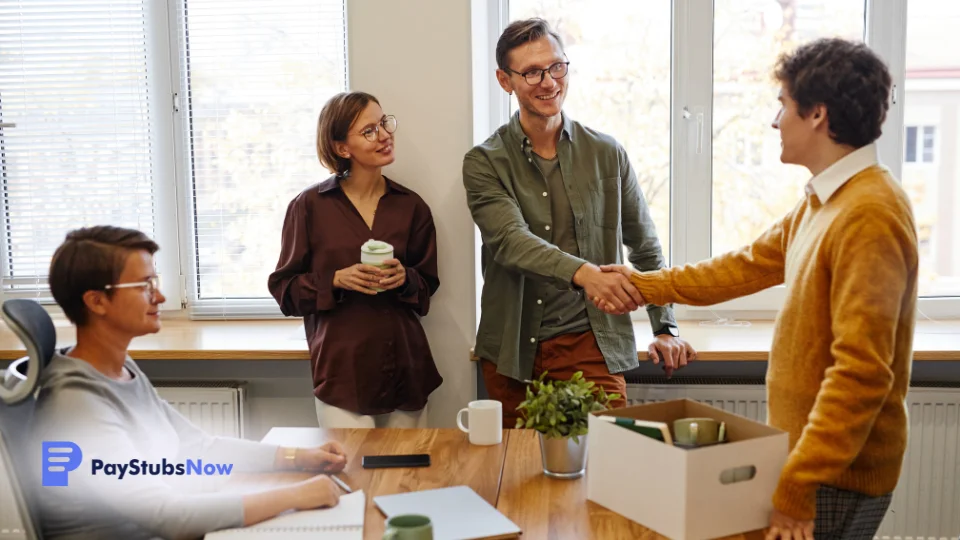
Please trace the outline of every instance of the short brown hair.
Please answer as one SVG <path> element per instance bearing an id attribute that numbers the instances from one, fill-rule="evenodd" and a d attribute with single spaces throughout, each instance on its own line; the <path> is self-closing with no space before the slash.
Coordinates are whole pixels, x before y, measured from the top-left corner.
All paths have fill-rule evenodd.
<path id="1" fill-rule="evenodd" d="M 882 125 L 887 115 L 892 79 L 885 64 L 866 44 L 835 38 L 825 38 L 803 45 L 792 53 L 781 55 L 773 74 L 777 81 L 785 84 L 793 100 L 797 102 L 801 117 L 806 117 L 815 105 L 824 104 L 826 108 L 831 138 L 838 144 L 844 144 L 859 148 L 875 142 L 882 135 Z"/>
<path id="2" fill-rule="evenodd" d="M 129 255 L 135 251 L 143 250 L 153 254 L 159 250 L 159 246 L 141 231 L 111 226 L 96 226 L 71 231 L 53 255 L 49 271 L 49 285 L 54 298 L 70 321 L 79 326 L 86 324 L 88 318 L 83 296 L 89 290 L 103 290 L 105 286 L 116 283 L 122 273 Z"/>
<path id="3" fill-rule="evenodd" d="M 549 36 L 556 40 L 562 51 L 564 47 L 560 34 L 555 32 L 543 18 L 531 18 L 512 22 L 505 28 L 498 40 L 495 51 L 496 61 L 499 68 L 504 70 L 508 69 L 507 58 L 510 51 L 526 43 Z"/>
<path id="4" fill-rule="evenodd" d="M 350 127 L 356 119 L 371 102 L 379 104 L 377 98 L 370 94 L 363 92 L 349 92 L 336 94 L 328 100 L 322 109 L 318 119 L 316 144 L 318 157 L 322 165 L 339 176 L 343 176 L 349 171 L 351 163 L 349 159 L 339 156 L 336 152 L 334 143 L 345 141 Z"/>

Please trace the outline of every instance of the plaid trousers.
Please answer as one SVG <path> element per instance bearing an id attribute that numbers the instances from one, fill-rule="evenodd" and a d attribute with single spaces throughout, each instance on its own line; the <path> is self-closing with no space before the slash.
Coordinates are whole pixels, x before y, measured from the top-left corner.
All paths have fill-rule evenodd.
<path id="1" fill-rule="evenodd" d="M 892 493 L 876 497 L 871 497 L 864 494 L 828 486 L 821 486 L 816 493 L 816 516 L 814 533 L 816 540 L 872 540 L 883 521 L 892 499 Z"/>

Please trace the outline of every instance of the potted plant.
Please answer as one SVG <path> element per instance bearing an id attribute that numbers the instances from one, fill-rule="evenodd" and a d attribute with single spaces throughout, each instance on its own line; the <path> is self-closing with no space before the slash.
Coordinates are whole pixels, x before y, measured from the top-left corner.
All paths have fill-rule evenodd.
<path id="1" fill-rule="evenodd" d="M 585 474 L 588 424 L 588 417 L 591 412 L 605 410 L 610 401 L 620 398 L 620 394 L 607 394 L 602 387 L 584 379 L 582 372 L 577 372 L 568 380 L 545 380 L 546 371 L 536 380 L 529 382 L 526 391 L 526 399 L 516 408 L 521 412 L 516 428 L 536 429 L 540 440 L 544 472 L 549 477 L 569 479 L 578 478 Z"/>

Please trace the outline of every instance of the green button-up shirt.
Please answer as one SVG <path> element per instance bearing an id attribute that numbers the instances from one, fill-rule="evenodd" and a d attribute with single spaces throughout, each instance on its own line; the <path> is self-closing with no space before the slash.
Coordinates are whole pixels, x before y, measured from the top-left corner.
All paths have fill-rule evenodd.
<path id="1" fill-rule="evenodd" d="M 531 378 L 543 312 L 542 295 L 546 283 L 573 289 L 573 275 L 583 263 L 606 264 L 622 263 L 622 246 L 627 246 L 630 263 L 643 272 L 666 266 L 653 221 L 624 148 L 611 137 L 590 129 L 564 115 L 562 131 L 557 147 L 564 187 L 573 211 L 579 257 L 564 252 L 551 243 L 551 210 L 545 182 L 533 159 L 531 142 L 522 131 L 518 113 L 490 137 L 464 155 L 463 176 L 469 208 L 483 238 L 481 261 L 484 282 L 481 301 L 481 317 L 474 354 L 497 364 L 497 372 L 521 381 Z M 636 342 L 629 315 L 613 316 L 600 311 L 585 297 L 590 324 L 611 373 L 623 372 L 638 366 Z M 654 332 L 675 323 L 671 307 L 646 306 Z"/>

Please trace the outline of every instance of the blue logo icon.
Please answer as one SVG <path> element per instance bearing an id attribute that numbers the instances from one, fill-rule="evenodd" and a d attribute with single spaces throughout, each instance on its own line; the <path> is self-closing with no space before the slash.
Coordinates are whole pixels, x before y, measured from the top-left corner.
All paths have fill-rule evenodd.
<path id="1" fill-rule="evenodd" d="M 68 485 L 68 473 L 80 467 L 83 455 L 79 446 L 72 442 L 66 441 L 43 441 L 42 446 L 42 486 L 49 486 L 62 487 Z"/>

